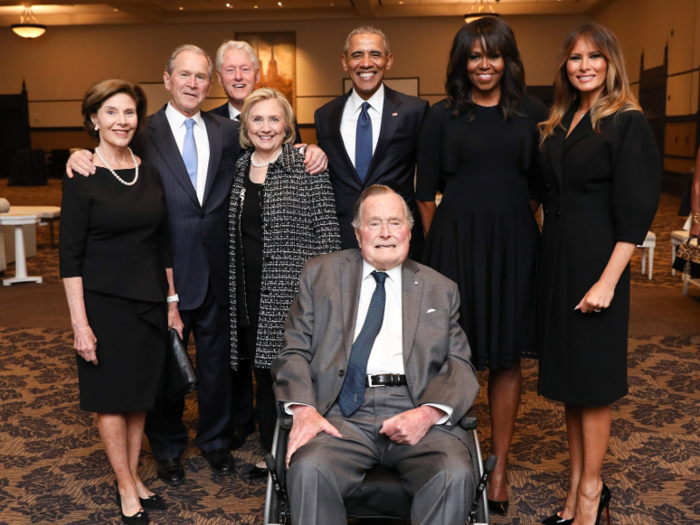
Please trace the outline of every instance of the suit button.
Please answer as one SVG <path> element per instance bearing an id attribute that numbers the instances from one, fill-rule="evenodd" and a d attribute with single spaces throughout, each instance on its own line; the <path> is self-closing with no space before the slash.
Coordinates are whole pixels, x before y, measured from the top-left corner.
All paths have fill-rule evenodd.
<path id="1" fill-rule="evenodd" d="M 548 183 L 544 186 L 548 189 L 550 188 L 550 184 Z"/>
<path id="2" fill-rule="evenodd" d="M 549 211 L 550 210 L 544 210 L 545 215 L 548 215 Z"/>
<path id="3" fill-rule="evenodd" d="M 328 404 L 327 402 L 327 408 L 330 408 L 332 404 L 330 401 Z"/>
<path id="4" fill-rule="evenodd" d="M 557 211 L 557 216 L 560 216 L 561 215 L 561 211 L 559 211 L 561 210 Z"/>
<path id="5" fill-rule="evenodd" d="M 205 213 L 204 215 L 203 213 L 201 216 L 202 219 L 205 219 L 206 217 Z"/>
<path id="6" fill-rule="evenodd" d="M 340 370 L 338 373 L 338 374 L 339 377 L 343 377 L 345 375 L 345 371 L 344 370 Z"/>

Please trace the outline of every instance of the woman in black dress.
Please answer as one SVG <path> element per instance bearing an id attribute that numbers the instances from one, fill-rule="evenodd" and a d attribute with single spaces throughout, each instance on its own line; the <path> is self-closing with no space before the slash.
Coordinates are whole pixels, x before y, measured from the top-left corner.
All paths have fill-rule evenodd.
<path id="1" fill-rule="evenodd" d="M 283 345 L 284 323 L 288 311 L 297 294 L 299 277 L 305 260 L 340 248 L 339 228 L 328 171 L 315 175 L 306 174 L 303 153 L 293 147 L 295 121 L 291 105 L 278 90 L 264 88 L 255 91 L 246 98 L 241 115 L 240 144 L 248 151 L 238 160 L 236 177 L 232 189 L 229 215 L 231 268 L 230 285 L 232 367 L 251 366 L 256 380 L 256 404 L 262 445 L 267 451 L 271 450 L 277 413 L 270 367 Z M 247 476 L 255 478 L 268 475 L 263 463 L 253 468 Z"/>
<path id="2" fill-rule="evenodd" d="M 169 326 L 182 330 L 176 302 L 166 301 L 166 296 L 175 298 L 165 202 L 159 173 L 133 155 L 128 145 L 146 114 L 146 99 L 143 90 L 134 83 L 118 79 L 98 82 L 84 96 L 82 110 L 87 131 L 99 144 L 95 151 L 96 174 L 89 177 L 64 178 L 60 248 L 60 269 L 69 305 L 77 355 L 81 409 L 97 413 L 98 428 L 117 481 L 117 498 L 123 523 L 144 524 L 150 520 L 144 509 L 165 508 L 165 502 L 146 488 L 140 479 L 137 470 L 147 409 L 153 408 L 160 389 Z"/>
<path id="3" fill-rule="evenodd" d="M 540 201 L 534 181 L 539 180 L 536 173 L 537 123 L 546 117 L 543 103 L 525 94 L 524 71 L 513 32 L 507 24 L 493 17 L 485 17 L 463 27 L 455 37 L 449 59 L 446 87 L 448 97 L 431 108 L 420 133 L 416 197 L 427 234 L 423 262 L 458 283 L 461 296 L 460 321 L 469 339 L 474 363 L 478 370 L 489 370 L 489 398 L 492 434 L 492 452 L 498 456 L 498 462 L 492 475 L 488 493 L 489 507 L 492 512 L 503 515 L 507 514 L 506 465 L 522 389 L 521 357 L 535 357 L 535 312 L 534 289 L 539 232 L 533 213 Z M 443 197 L 436 210 L 435 195 L 444 182 Z"/>
<path id="4" fill-rule="evenodd" d="M 612 32 L 596 23 L 586 23 L 569 32 L 562 46 L 555 83 L 555 99 L 549 119 L 541 124 L 542 133 L 540 158 L 547 189 L 543 205 L 545 215 L 538 289 L 538 339 L 541 349 L 539 394 L 564 403 L 571 465 L 570 487 L 564 509 L 543 521 L 547 524 L 597 525 L 610 500 L 610 490 L 601 482 L 601 470 L 610 435 L 612 403 L 627 394 L 627 343 L 630 285 L 629 261 L 637 245 L 643 242 L 658 207 L 661 178 L 661 165 L 655 138 L 630 89 L 619 44 Z"/>

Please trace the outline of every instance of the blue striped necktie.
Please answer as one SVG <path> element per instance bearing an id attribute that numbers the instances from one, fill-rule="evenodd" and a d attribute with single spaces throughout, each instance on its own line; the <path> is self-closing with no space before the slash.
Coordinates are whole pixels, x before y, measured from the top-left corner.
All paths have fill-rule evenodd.
<path id="1" fill-rule="evenodd" d="M 370 106 L 369 102 L 363 102 L 361 112 L 358 119 L 356 133 L 355 167 L 361 182 L 364 182 L 373 157 L 373 143 L 372 120 L 368 113 Z"/>
<path id="2" fill-rule="evenodd" d="M 198 159 L 196 143 L 194 139 L 193 128 L 195 121 L 191 118 L 185 119 L 186 131 L 182 154 L 184 163 L 191 181 L 196 192 L 197 189 L 197 181 Z"/>
<path id="3" fill-rule="evenodd" d="M 372 271 L 372 275 L 376 281 L 376 287 L 371 299 L 364 324 L 357 338 L 353 344 L 346 374 L 338 399 L 338 403 L 344 415 L 348 417 L 358 409 L 363 404 L 368 361 L 374 342 L 381 329 L 384 315 L 386 294 L 384 286 L 387 274 L 383 272 Z"/>

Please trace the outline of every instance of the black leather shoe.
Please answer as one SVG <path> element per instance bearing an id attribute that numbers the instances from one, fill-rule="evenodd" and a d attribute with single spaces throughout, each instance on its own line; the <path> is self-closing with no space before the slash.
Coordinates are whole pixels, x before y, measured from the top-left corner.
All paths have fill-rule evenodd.
<path id="1" fill-rule="evenodd" d="M 209 453 L 203 453 L 204 458 L 206 459 L 211 470 L 217 474 L 229 475 L 233 473 L 234 467 L 234 459 L 231 455 L 229 450 L 224 448 L 217 449 Z"/>
<path id="2" fill-rule="evenodd" d="M 238 426 L 234 428 L 230 441 L 230 445 L 229 446 L 231 450 L 237 450 L 245 444 L 247 437 L 256 431 L 255 421 L 251 420 L 243 426 Z"/>
<path id="3" fill-rule="evenodd" d="M 266 468 L 262 468 L 257 466 L 253 466 L 246 475 L 247 479 L 255 480 L 266 479 L 268 476 L 268 471 Z"/>
<path id="4" fill-rule="evenodd" d="M 171 458 L 166 460 L 157 462 L 157 477 L 167 484 L 173 486 L 183 484 L 185 477 L 185 473 L 180 458 Z"/>
<path id="5" fill-rule="evenodd" d="M 507 515 L 509 504 L 508 500 L 502 501 L 487 500 L 489 512 L 498 515 L 503 516 Z"/>
<path id="6" fill-rule="evenodd" d="M 569 519 L 561 517 L 556 513 L 551 516 L 541 521 L 542 525 L 572 525 L 574 518 Z"/>
<path id="7" fill-rule="evenodd" d="M 155 510 L 159 510 L 166 509 L 167 505 L 161 497 L 157 495 L 154 495 L 147 498 L 139 498 L 141 506 L 145 509 Z"/>

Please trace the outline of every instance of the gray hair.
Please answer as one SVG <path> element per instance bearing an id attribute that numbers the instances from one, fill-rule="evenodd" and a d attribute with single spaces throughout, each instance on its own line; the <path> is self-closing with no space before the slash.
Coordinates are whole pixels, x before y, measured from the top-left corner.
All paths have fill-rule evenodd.
<path id="1" fill-rule="evenodd" d="M 174 68 L 174 63 L 178 55 L 183 52 L 187 51 L 204 56 L 207 60 L 209 66 L 208 75 L 210 80 L 212 79 L 213 67 L 211 59 L 204 50 L 199 47 L 195 45 L 190 44 L 186 44 L 178 47 L 173 50 L 168 61 L 166 65 L 166 70 L 169 75 L 171 75 Z"/>
<path id="2" fill-rule="evenodd" d="M 248 42 L 243 41 L 227 40 L 229 41 L 224 41 L 217 51 L 216 56 L 216 69 L 220 72 L 223 65 L 224 56 L 228 51 L 237 50 L 248 54 L 249 57 L 254 66 L 256 72 L 260 71 L 260 67 L 258 58 L 253 48 Z"/>
<path id="3" fill-rule="evenodd" d="M 344 49 L 344 54 L 347 56 L 348 51 L 350 47 L 352 37 L 358 35 L 370 34 L 379 35 L 382 39 L 384 44 L 385 52 L 387 56 L 391 53 L 389 41 L 385 34 L 379 29 L 375 27 L 371 26 L 360 26 L 351 31 L 348 35 L 345 42 Z"/>
<path id="4" fill-rule="evenodd" d="M 400 197 L 403 204 L 407 223 L 408 223 L 409 229 L 412 229 L 414 224 L 414 217 L 406 201 L 394 190 L 388 186 L 379 184 L 375 184 L 363 190 L 354 207 L 354 213 L 353 220 L 351 224 L 355 230 L 359 230 L 362 223 L 362 205 L 366 199 L 373 196 L 394 194 Z"/>

